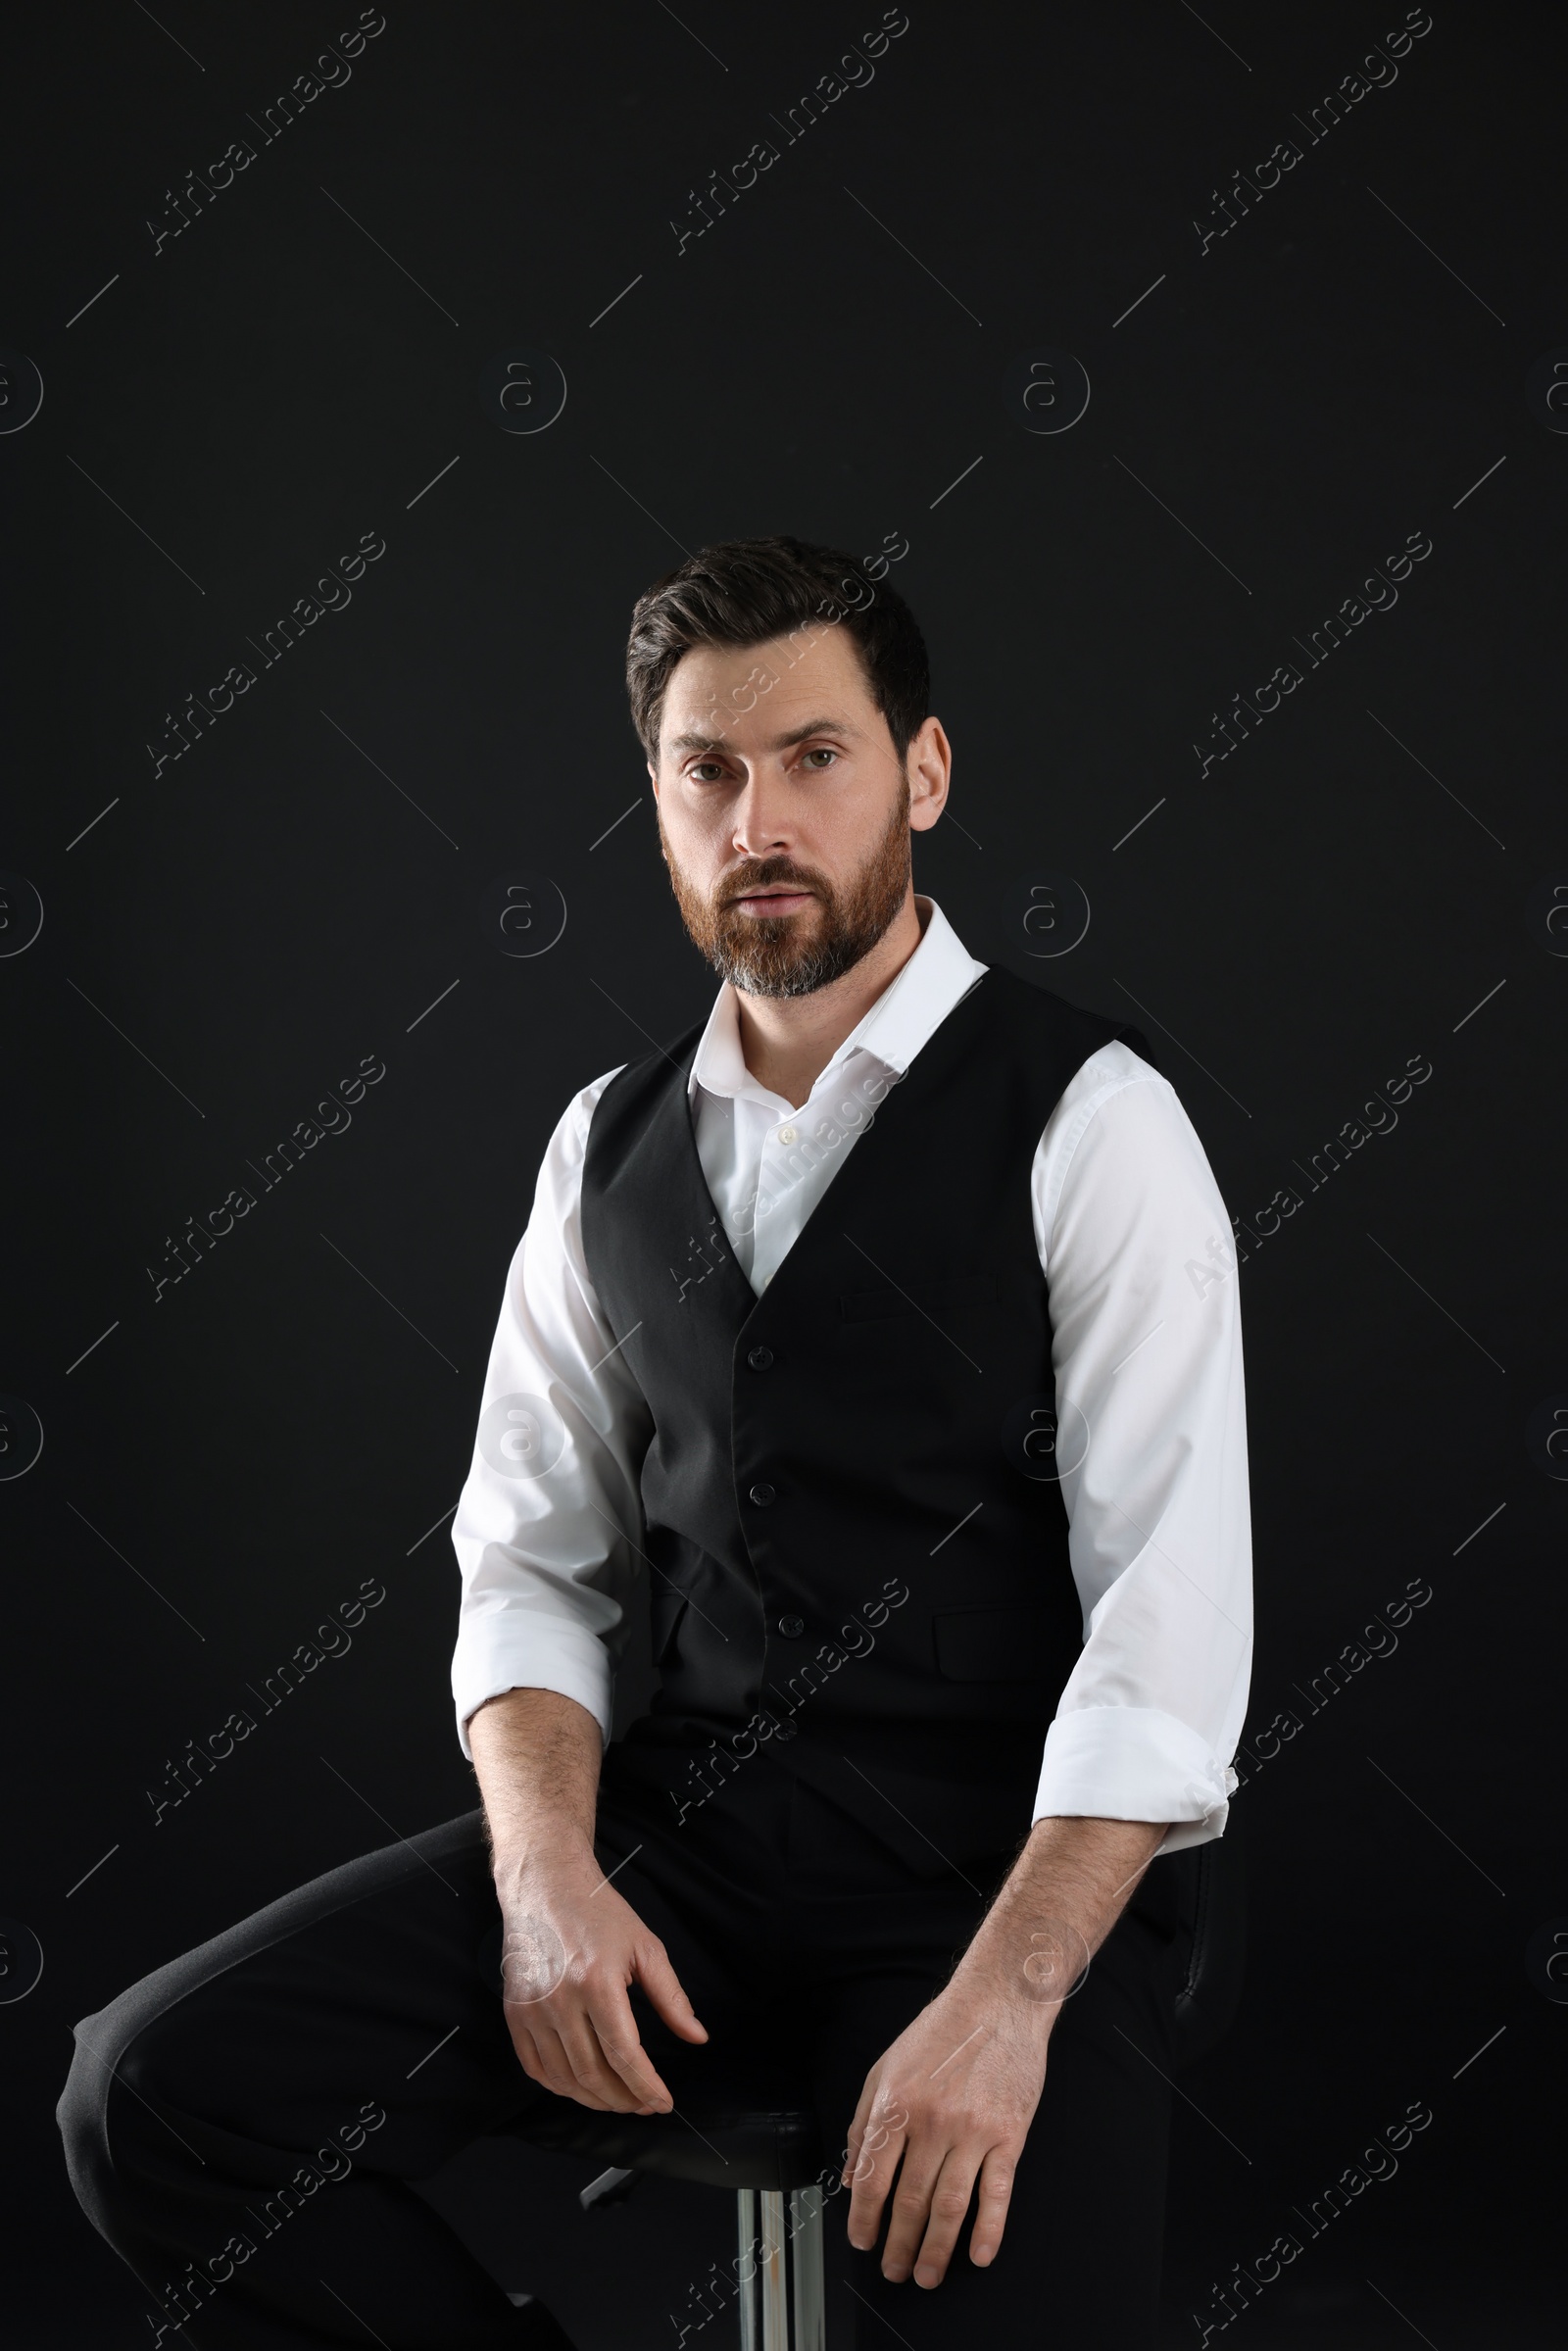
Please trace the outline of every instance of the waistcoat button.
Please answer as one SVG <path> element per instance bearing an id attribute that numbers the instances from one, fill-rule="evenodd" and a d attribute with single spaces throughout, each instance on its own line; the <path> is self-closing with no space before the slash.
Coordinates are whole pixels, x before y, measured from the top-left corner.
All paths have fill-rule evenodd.
<path id="1" fill-rule="evenodd" d="M 777 1630 L 782 1637 L 793 1640 L 800 1638 L 806 1630 L 804 1619 L 796 1614 L 785 1614 L 778 1619 Z"/>
<path id="2" fill-rule="evenodd" d="M 777 1724 L 774 1736 L 781 1740 L 787 1740 L 793 1739 L 797 1733 L 797 1726 L 792 1720 L 784 1720 Z"/>
<path id="3" fill-rule="evenodd" d="M 754 1484 L 750 1491 L 750 1498 L 758 1507 L 764 1507 L 772 1503 L 775 1498 L 775 1490 L 771 1485 L 764 1483 Z"/>
<path id="4" fill-rule="evenodd" d="M 772 1350 L 763 1345 L 751 1348 L 747 1359 L 750 1367 L 755 1371 L 761 1372 L 769 1368 L 773 1361 Z"/>

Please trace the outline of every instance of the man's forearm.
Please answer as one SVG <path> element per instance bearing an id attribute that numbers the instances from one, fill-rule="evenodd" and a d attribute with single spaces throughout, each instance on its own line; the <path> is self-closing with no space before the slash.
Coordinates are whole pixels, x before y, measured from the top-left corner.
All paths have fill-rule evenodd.
<path id="1" fill-rule="evenodd" d="M 996 1993 L 1051 2008 L 1052 1998 L 1064 1998 L 1084 1964 L 1103 1942 L 1165 1834 L 1166 1825 L 1096 1817 L 1051 1816 L 1038 1821 L 997 1898 L 960 1962 L 956 1976 L 984 1980 Z"/>
<path id="2" fill-rule="evenodd" d="M 592 1847 L 603 1743 L 597 1719 L 577 1701 L 546 1689 L 514 1689 L 486 1701 L 468 1721 L 469 1743 L 481 1791 L 497 1873 L 562 1847 Z"/>

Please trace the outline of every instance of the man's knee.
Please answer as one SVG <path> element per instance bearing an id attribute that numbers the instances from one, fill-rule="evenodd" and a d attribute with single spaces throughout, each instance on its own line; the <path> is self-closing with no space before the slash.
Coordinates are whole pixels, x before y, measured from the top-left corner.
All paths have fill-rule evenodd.
<path id="1" fill-rule="evenodd" d="M 96 2220 L 96 2208 L 107 2179 L 107 2156 L 104 2102 L 98 2078 L 99 2070 L 90 2062 L 83 2037 L 99 2020 L 89 2016 L 76 2025 L 74 2055 L 56 2111 L 69 2176 L 81 2206 Z"/>
<path id="2" fill-rule="evenodd" d="M 173 2127 L 163 2120 L 163 2108 L 180 2105 L 190 2072 L 179 2004 L 166 2009 L 147 1996 L 148 1985 L 137 1984 L 101 2011 L 82 2019 L 74 2029 L 75 2051 L 57 2109 L 69 2176 L 79 2202 L 102 2234 L 115 2237 L 114 2220 L 128 2191 L 154 2168 L 165 2174 L 196 2160 Z"/>

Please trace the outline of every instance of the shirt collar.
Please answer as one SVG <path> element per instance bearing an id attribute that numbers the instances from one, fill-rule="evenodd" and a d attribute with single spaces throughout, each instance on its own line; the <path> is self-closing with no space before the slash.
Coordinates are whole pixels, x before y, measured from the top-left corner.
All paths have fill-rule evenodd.
<path id="1" fill-rule="evenodd" d="M 971 957 L 934 901 L 916 894 L 914 906 L 925 921 L 922 937 L 914 952 L 833 1055 L 822 1074 L 823 1078 L 856 1051 L 866 1051 L 899 1076 L 905 1075 L 913 1057 L 988 967 Z M 726 981 L 718 993 L 694 1056 L 689 1086 L 715 1096 L 772 1102 L 777 1100 L 747 1070 L 741 1046 L 736 992 Z"/>

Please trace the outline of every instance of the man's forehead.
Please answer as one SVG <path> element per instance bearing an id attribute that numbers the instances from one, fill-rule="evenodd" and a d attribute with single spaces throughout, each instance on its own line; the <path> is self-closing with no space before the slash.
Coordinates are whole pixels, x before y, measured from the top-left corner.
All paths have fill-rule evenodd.
<path id="1" fill-rule="evenodd" d="M 832 642 L 771 637 L 760 644 L 698 644 L 674 665 L 659 721 L 659 737 L 667 753 L 686 753 L 721 743 L 758 750 L 778 750 L 826 724 L 844 733 L 863 733 L 872 695 L 858 655 L 841 630 L 831 630 Z"/>
<path id="2" fill-rule="evenodd" d="M 741 647 L 708 643 L 692 647 L 675 665 L 666 688 L 666 705 L 681 701 L 693 707 L 710 701 L 715 689 L 722 693 L 751 684 L 760 685 L 766 674 L 775 680 L 771 692 L 792 681 L 813 681 L 818 688 L 829 678 L 865 683 L 857 650 L 841 629 L 821 624 Z"/>

